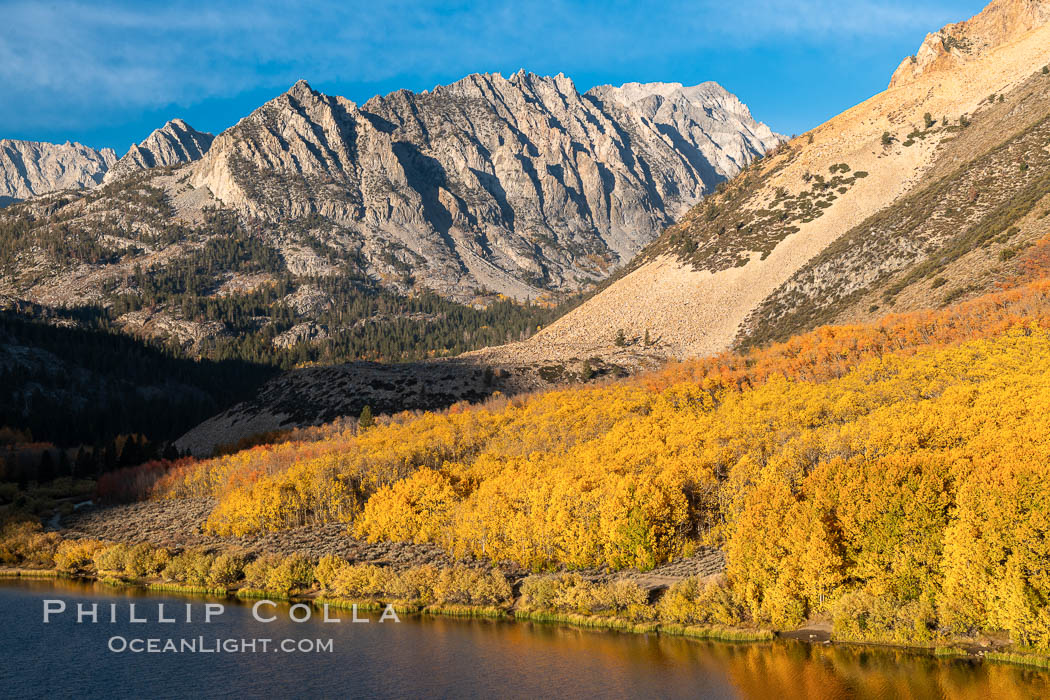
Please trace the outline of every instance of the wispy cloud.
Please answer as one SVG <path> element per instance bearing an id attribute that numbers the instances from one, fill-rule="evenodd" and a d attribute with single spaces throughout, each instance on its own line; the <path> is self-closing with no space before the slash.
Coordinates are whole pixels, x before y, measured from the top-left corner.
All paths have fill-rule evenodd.
<path id="1" fill-rule="evenodd" d="M 273 0 L 172 3 L 165 4 L 73 1 L 43 3 L 15 0 L 4 4 L 0 42 L 0 130 L 21 129 L 33 121 L 53 125 L 113 119 L 123 111 L 194 104 L 207 99 L 289 84 L 300 76 L 323 82 L 377 83 L 408 74 L 421 79 L 463 74 L 492 66 L 564 65 L 565 72 L 584 71 L 721 47 L 737 50 L 777 43 L 812 46 L 931 30 L 958 16 L 947 2 L 919 3 L 896 0 L 806 0 L 791 2 L 760 0 L 643 3 L 498 0 L 491 2 L 333 2 L 302 5 Z"/>

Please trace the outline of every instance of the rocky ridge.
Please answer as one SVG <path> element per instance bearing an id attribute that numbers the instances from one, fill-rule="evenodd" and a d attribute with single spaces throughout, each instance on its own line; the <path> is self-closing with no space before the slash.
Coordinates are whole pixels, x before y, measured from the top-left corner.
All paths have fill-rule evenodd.
<path id="1" fill-rule="evenodd" d="M 195 130 L 182 119 L 174 119 L 152 133 L 143 141 L 130 147 L 127 153 L 107 171 L 102 181 L 107 183 L 134 172 L 156 167 L 170 166 L 198 160 L 204 156 L 215 137 L 212 134 Z"/>
<path id="2" fill-rule="evenodd" d="M 77 143 L 56 144 L 40 142 L 0 139 L 0 207 L 42 195 L 60 191 L 89 189 L 149 168 L 177 165 L 200 159 L 207 151 L 215 136 L 194 129 L 181 119 L 175 119 L 156 130 L 140 143 L 132 145 L 127 153 L 120 159 L 111 148 L 96 149 Z"/>
<path id="3" fill-rule="evenodd" d="M 957 69 L 982 56 L 988 51 L 1009 43 L 1050 22 L 1050 5 L 1043 0 L 994 0 L 981 13 L 966 21 L 947 25 L 939 31 L 928 34 L 916 54 L 904 59 L 891 78 L 890 88 L 903 85 L 929 73 Z"/>
<path id="4" fill-rule="evenodd" d="M 4 206 L 39 195 L 61 190 L 87 188 L 99 184 L 107 171 L 117 160 L 115 152 L 109 148 L 98 150 L 76 143 L 57 144 L 18 140 L 0 139 L 0 206 Z"/>
<path id="5" fill-rule="evenodd" d="M 517 298 L 535 297 L 547 290 L 572 290 L 604 276 L 631 257 L 701 196 L 783 140 L 752 117 L 739 101 L 714 84 L 668 91 L 664 85 L 633 101 L 607 86 L 581 94 L 566 76 L 546 77 L 520 72 L 507 79 L 498 74 L 479 74 L 418 94 L 402 90 L 360 104 L 314 91 L 303 80 L 217 137 L 208 154 L 190 169 L 190 183 L 211 192 L 221 203 L 253 219 L 272 222 L 321 215 L 334 226 L 323 239 L 333 247 L 365 256 L 376 274 L 411 273 L 415 284 L 463 300 L 480 287 Z M 635 85 L 629 94 L 645 93 L 648 87 Z"/>
<path id="6" fill-rule="evenodd" d="M 88 304 L 120 309 L 112 320 L 128 334 L 175 341 L 189 353 L 244 332 L 266 333 L 274 312 L 293 305 L 299 329 L 284 323 L 267 342 L 277 351 L 308 345 L 315 348 L 346 331 L 333 304 L 352 304 L 356 288 L 408 298 L 433 293 L 457 303 L 485 307 L 503 297 L 537 300 L 546 308 L 619 267 L 704 194 L 782 141 L 737 99 L 713 82 L 691 87 L 667 83 L 602 86 L 581 94 L 566 76 L 543 77 L 519 71 L 516 75 L 478 74 L 419 94 L 401 90 L 360 105 L 315 91 L 302 81 L 250 114 L 211 142 L 177 120 L 132 149 L 102 186 L 59 197 L 40 197 L 4 211 L 0 225 L 15 233 L 2 241 L 0 293 L 53 308 Z M 197 300 L 222 298 L 224 307 L 256 303 L 246 298 L 287 282 L 285 297 L 251 312 L 252 320 L 235 327 L 203 322 L 191 312 Z M 327 290 L 311 296 L 308 310 L 300 312 L 299 293 L 307 287 Z M 200 160 L 165 165 L 204 152 Z"/>

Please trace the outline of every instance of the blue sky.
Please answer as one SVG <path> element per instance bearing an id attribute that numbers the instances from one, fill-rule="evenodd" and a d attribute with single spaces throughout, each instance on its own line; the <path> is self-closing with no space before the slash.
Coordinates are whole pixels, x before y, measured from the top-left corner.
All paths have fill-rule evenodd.
<path id="1" fill-rule="evenodd" d="M 374 94 L 405 88 L 418 92 L 477 71 L 510 74 L 521 68 L 541 74 L 566 73 L 581 91 L 603 83 L 662 81 L 692 84 L 715 79 L 748 103 L 756 117 L 783 133 L 800 133 L 884 88 L 900 59 L 916 50 L 926 33 L 979 12 L 987 0 L 798 0 L 791 2 L 748 0 L 641 3 L 576 1 L 410 2 L 292 2 L 219 0 L 210 2 L 0 1 L 0 138 L 80 142 L 97 147 L 111 146 L 120 153 L 170 118 L 181 117 L 197 128 L 218 133 L 302 77 L 323 92 L 343 95 L 361 104 Z"/>

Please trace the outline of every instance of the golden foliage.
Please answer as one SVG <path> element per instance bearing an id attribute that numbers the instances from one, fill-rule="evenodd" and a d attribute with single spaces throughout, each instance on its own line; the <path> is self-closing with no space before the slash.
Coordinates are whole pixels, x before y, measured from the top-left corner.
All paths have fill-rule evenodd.
<path id="1" fill-rule="evenodd" d="M 1020 644 L 1050 647 L 1050 544 L 1050 307 L 1050 283 L 1044 280 L 984 297 L 952 309 L 893 317 L 869 326 L 826 328 L 766 349 L 683 364 L 633 382 L 565 390 L 436 414 L 400 415 L 359 435 L 336 432 L 322 440 L 261 447 L 170 472 L 158 493 L 165 497 L 211 495 L 220 499 L 206 526 L 213 534 L 236 534 L 340 520 L 368 539 L 438 542 L 453 552 L 511 561 L 535 570 L 600 566 L 648 568 L 688 553 L 699 541 L 721 541 L 727 556 L 727 588 L 676 590 L 664 613 L 682 624 L 708 624 L 739 617 L 780 626 L 794 625 L 817 611 L 832 615 L 841 636 L 906 640 L 929 640 L 945 625 L 961 633 L 1008 628 Z M 328 564 L 325 585 L 350 597 L 389 590 L 382 570 Z M 570 584 L 575 599 L 555 606 L 586 608 L 586 586 Z"/>

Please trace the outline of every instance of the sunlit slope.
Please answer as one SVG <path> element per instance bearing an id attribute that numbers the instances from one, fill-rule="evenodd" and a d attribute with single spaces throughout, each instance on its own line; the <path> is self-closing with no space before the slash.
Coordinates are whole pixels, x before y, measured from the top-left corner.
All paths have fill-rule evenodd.
<path id="1" fill-rule="evenodd" d="M 824 328 L 765 349 L 689 362 L 625 383 L 569 389 L 435 414 L 403 414 L 366 430 L 333 428 L 316 440 L 261 447 L 170 471 L 156 489 L 158 498 L 211 497 L 217 501 L 204 530 L 227 537 L 338 521 L 370 541 L 433 542 L 458 555 L 472 555 L 540 570 L 562 567 L 647 568 L 691 554 L 700 544 L 718 544 L 726 551 L 728 593 L 742 620 L 789 627 L 816 613 L 832 616 L 841 637 L 928 642 L 936 631 L 1009 630 L 1018 643 L 1050 645 L 1050 622 L 1040 610 L 1050 588 L 1042 573 L 1050 531 L 1050 429 L 1050 281 L 1041 280 L 941 311 L 898 315 L 870 325 Z"/>
<path id="2" fill-rule="evenodd" d="M 790 293 L 795 274 L 847 233 L 947 174 L 1012 138 L 1019 138 L 1048 113 L 1046 102 L 1031 96 L 1047 93 L 1050 79 L 1041 84 L 1043 66 L 1050 62 L 1050 27 L 1044 25 L 1025 31 L 995 35 L 1000 44 L 986 47 L 956 65 L 938 67 L 877 95 L 802 136 L 739 175 L 719 194 L 704 201 L 642 253 L 627 274 L 582 306 L 526 342 L 482 353 L 496 360 L 530 360 L 608 355 L 655 354 L 679 358 L 700 356 L 728 348 L 743 330 L 746 337 L 754 324 L 743 322 L 773 296 Z M 887 274 L 895 260 L 875 257 L 849 273 L 876 277 Z M 821 302 L 820 290 L 808 290 L 789 302 L 796 307 Z M 925 243 L 905 261 L 909 264 L 936 251 L 937 245 Z M 988 97 L 1006 93 L 1018 108 L 1013 114 Z M 1042 156 L 1029 164 L 1028 178 L 1039 177 L 1043 166 Z M 983 202 L 958 225 L 971 225 L 982 213 Z M 767 338 L 785 335 L 765 328 Z M 984 117 L 997 108 L 1001 118 Z M 999 184 L 990 181 L 985 189 L 996 190 Z"/>

